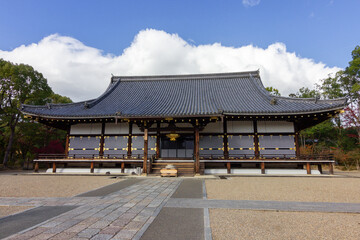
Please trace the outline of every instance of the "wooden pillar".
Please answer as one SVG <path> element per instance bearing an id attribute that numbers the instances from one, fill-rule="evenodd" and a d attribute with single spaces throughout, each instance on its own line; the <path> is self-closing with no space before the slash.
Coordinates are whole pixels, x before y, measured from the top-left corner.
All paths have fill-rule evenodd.
<path id="1" fill-rule="evenodd" d="M 55 173 L 56 173 L 56 164 L 57 163 L 53 162 L 52 167 L 52 172 Z"/>
<path id="2" fill-rule="evenodd" d="M 91 162 L 90 168 L 90 172 L 93 173 L 94 173 L 94 162 Z"/>
<path id="3" fill-rule="evenodd" d="M 104 154 L 104 143 L 105 127 L 105 122 L 103 122 L 102 125 L 101 131 L 100 144 L 99 157 L 102 158 Z"/>
<path id="4" fill-rule="evenodd" d="M 224 159 L 229 159 L 228 143 L 227 128 L 227 120 L 225 116 L 223 119 L 223 140 L 224 150 L 223 155 L 224 153 Z"/>
<path id="5" fill-rule="evenodd" d="M 261 164 L 261 174 L 265 174 L 265 163 L 263 162 L 261 162 L 260 166 Z"/>
<path id="6" fill-rule="evenodd" d="M 257 121 L 255 120 L 253 121 L 254 135 L 254 148 L 255 158 L 258 159 L 259 159 L 260 155 L 259 146 L 259 140 L 257 128 Z"/>
<path id="7" fill-rule="evenodd" d="M 334 163 L 329 163 L 329 174 L 332 175 L 334 174 Z"/>
<path id="8" fill-rule="evenodd" d="M 298 159 L 300 159 L 300 149 L 299 134 L 298 128 L 296 123 L 294 121 L 293 125 L 294 123 L 295 135 L 295 141 L 296 157 Z"/>
<path id="9" fill-rule="evenodd" d="M 309 162 L 307 162 L 306 165 L 307 174 L 311 174 L 311 167 Z"/>
<path id="10" fill-rule="evenodd" d="M 195 147 L 195 173 L 198 174 L 200 173 L 200 165 L 199 148 L 199 129 L 197 125 L 194 130 L 195 138 L 195 145 L 194 143 Z"/>
<path id="11" fill-rule="evenodd" d="M 227 173 L 230 174 L 231 172 L 231 163 L 229 162 L 227 162 Z"/>
<path id="12" fill-rule="evenodd" d="M 318 164 L 318 169 L 321 175 L 323 173 L 322 168 L 322 164 Z"/>
<path id="13" fill-rule="evenodd" d="M 132 148 L 131 150 L 132 146 L 132 122 L 129 122 L 129 130 L 128 141 L 127 156 L 129 158 L 131 158 L 132 152 Z"/>
<path id="14" fill-rule="evenodd" d="M 66 158 L 68 157 L 69 143 L 70 131 L 70 127 L 72 126 L 68 126 L 66 137 L 65 145 L 65 149 L 64 153 Z"/>
<path id="15" fill-rule="evenodd" d="M 34 170 L 35 172 L 39 172 L 39 164 L 37 161 L 35 164 Z"/>
<path id="16" fill-rule="evenodd" d="M 161 141 L 160 136 L 160 122 L 158 122 L 157 125 L 157 131 L 156 146 L 156 158 L 159 159 L 160 157 L 160 139 Z"/>
<path id="17" fill-rule="evenodd" d="M 143 173 L 147 174 L 147 166 L 148 150 L 148 130 L 147 126 L 145 126 L 144 131 L 144 150 L 143 167 Z"/>

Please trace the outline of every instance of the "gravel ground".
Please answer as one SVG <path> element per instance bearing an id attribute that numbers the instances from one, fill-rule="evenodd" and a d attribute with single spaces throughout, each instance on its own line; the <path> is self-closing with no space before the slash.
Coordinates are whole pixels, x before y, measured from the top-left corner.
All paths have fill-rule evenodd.
<path id="1" fill-rule="evenodd" d="M 322 202 L 333 202 L 356 203 L 360 203 L 360 178 L 343 178 L 289 177 L 236 177 L 225 180 L 206 180 L 206 187 L 209 200 L 210 199 L 239 200 L 252 200 L 285 201 L 299 201 Z"/>
<path id="2" fill-rule="evenodd" d="M 233 210 L 225 209 L 210 209 L 210 221 L 214 240 L 220 239 L 224 239 L 228 240 L 233 239 L 345 239 L 349 240 L 354 239 L 359 239 L 360 233 L 360 214 L 319 213 L 284 212 L 264 211 Z"/>
<path id="3" fill-rule="evenodd" d="M 334 173 L 336 175 L 346 176 L 353 177 L 359 177 L 360 179 L 360 171 L 339 171 L 335 170 Z"/>
<path id="4" fill-rule="evenodd" d="M 69 197 L 107 185 L 121 181 L 118 179 L 111 179 L 107 176 L 62 176 L 56 175 L 52 176 L 36 175 L 0 175 L 0 197 Z"/>
<path id="5" fill-rule="evenodd" d="M 0 218 L 3 217 L 20 212 L 21 212 L 30 208 L 32 208 L 32 206 L 0 206 Z"/>

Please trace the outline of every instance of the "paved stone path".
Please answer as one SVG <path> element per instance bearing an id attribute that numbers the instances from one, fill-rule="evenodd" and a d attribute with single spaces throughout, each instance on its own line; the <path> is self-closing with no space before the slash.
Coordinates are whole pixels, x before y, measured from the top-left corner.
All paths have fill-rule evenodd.
<path id="1" fill-rule="evenodd" d="M 69 205 L 78 207 L 38 225 L 32 228 L 11 236 L 7 239 L 103 239 L 139 239 L 143 233 L 155 218 L 164 204 L 173 193 L 181 181 L 180 179 L 150 179 L 150 178 L 108 195 L 100 197 L 81 197 L 59 198 L 0 198 L 0 205 L 19 205 L 42 206 L 58 206 Z"/>

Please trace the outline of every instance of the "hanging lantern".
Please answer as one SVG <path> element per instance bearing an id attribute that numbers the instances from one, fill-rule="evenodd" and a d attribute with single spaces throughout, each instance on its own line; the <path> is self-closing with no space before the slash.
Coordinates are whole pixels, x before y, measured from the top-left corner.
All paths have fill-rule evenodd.
<path id="1" fill-rule="evenodd" d="M 176 139 L 180 137 L 180 135 L 174 132 L 170 132 L 172 133 L 166 135 L 170 140 L 171 141 L 176 141 Z"/>

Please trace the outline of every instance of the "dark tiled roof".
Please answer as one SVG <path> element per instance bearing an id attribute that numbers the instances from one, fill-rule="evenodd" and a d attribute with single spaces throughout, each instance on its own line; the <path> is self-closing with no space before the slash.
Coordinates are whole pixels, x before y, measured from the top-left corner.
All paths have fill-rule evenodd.
<path id="1" fill-rule="evenodd" d="M 54 104 L 43 106 L 22 105 L 23 114 L 57 118 L 84 118 L 118 116 L 129 117 L 172 117 L 228 114 L 249 115 L 264 115 L 287 114 L 321 112 L 343 108 L 346 103 L 345 99 L 330 100 L 300 99 L 273 96 L 268 93 L 263 86 L 258 71 L 250 72 L 192 75 L 121 77 L 112 77 L 109 87 L 100 97 L 88 101 L 69 104 Z"/>

